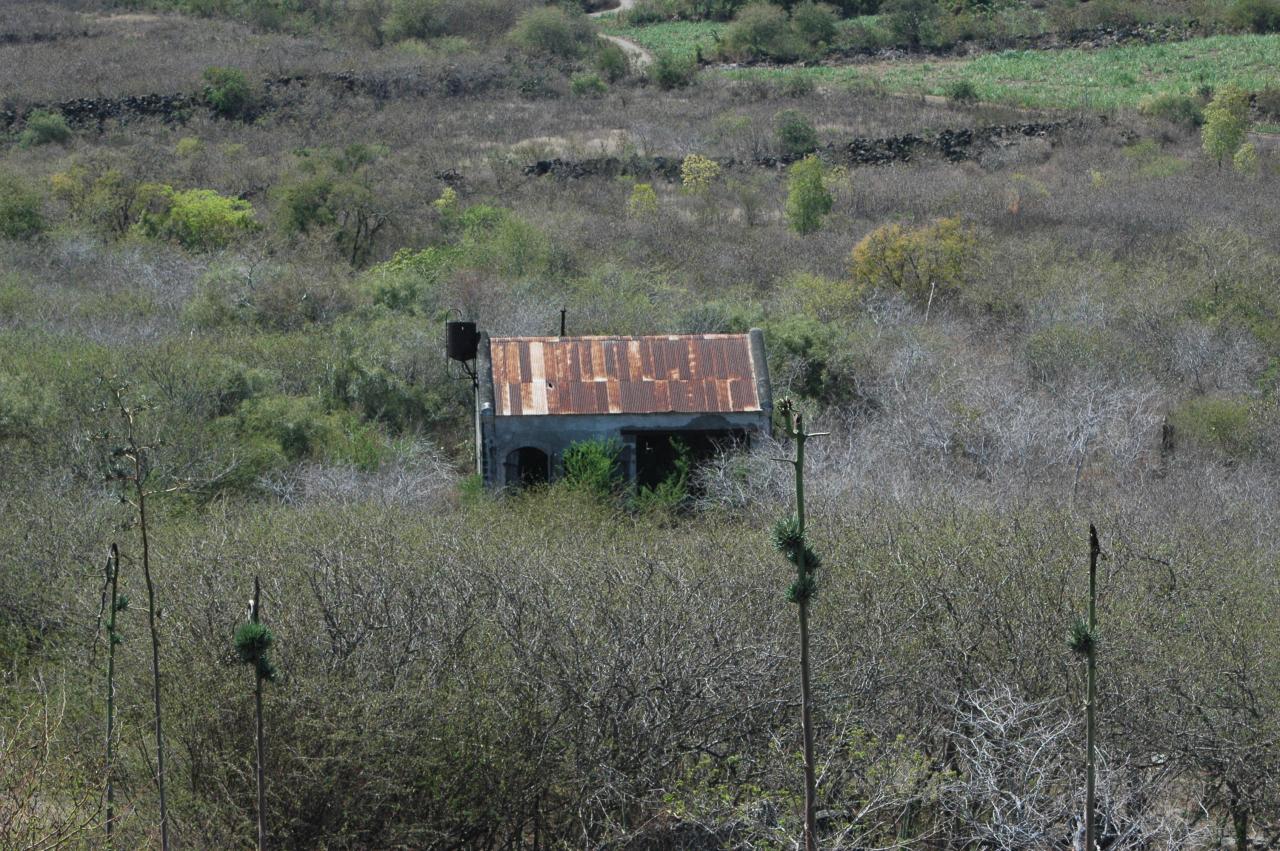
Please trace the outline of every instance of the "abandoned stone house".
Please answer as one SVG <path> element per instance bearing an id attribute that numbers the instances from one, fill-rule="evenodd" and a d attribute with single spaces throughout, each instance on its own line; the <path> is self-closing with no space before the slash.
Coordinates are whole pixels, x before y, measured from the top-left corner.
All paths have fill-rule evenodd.
<path id="1" fill-rule="evenodd" d="M 679 447 L 696 461 L 732 444 L 749 444 L 754 437 L 769 434 L 772 406 L 762 333 L 757 329 L 745 334 L 714 334 L 665 336 L 495 337 L 477 333 L 475 358 L 477 471 L 490 487 L 519 486 L 555 480 L 562 472 L 564 451 L 577 441 L 615 439 L 620 447 L 619 463 L 627 479 L 644 486 L 658 485 L 673 469 Z"/>

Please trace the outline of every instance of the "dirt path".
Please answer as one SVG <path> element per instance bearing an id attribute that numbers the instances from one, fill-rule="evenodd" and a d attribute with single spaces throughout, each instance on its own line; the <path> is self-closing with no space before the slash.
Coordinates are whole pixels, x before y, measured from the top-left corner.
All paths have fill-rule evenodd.
<path id="1" fill-rule="evenodd" d="M 654 60 L 653 54 L 635 42 L 616 36 L 601 34 L 601 38 L 619 46 L 626 54 L 633 68 L 641 69 L 651 64 Z"/>
<path id="2" fill-rule="evenodd" d="M 652 53 L 633 41 L 617 36 L 601 34 L 602 38 L 620 47 L 627 56 L 634 69 L 641 69 L 651 64 L 654 60 Z M 589 17 L 598 18 L 623 12 L 635 6 L 636 0 L 621 0 L 617 8 L 590 13 Z"/>

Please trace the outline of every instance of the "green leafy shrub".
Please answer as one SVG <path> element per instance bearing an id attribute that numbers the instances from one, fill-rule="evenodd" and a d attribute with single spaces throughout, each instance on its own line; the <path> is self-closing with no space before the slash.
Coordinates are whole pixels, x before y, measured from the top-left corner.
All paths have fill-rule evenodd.
<path id="1" fill-rule="evenodd" d="M 1253 414 L 1253 404 L 1249 399 L 1203 396 L 1186 401 L 1170 414 L 1169 421 L 1179 442 L 1186 440 L 1196 445 L 1214 450 L 1234 459 L 1245 457 L 1260 449 L 1261 435 Z"/>
<path id="2" fill-rule="evenodd" d="M 430 247 L 419 251 L 401 249 L 391 259 L 373 267 L 362 276 L 363 287 L 374 303 L 394 311 L 413 314 L 421 310 L 429 311 L 435 307 L 435 297 L 438 287 L 457 260 L 457 251 L 443 247 Z"/>
<path id="3" fill-rule="evenodd" d="M 971 81 L 966 79 L 958 79 L 949 83 L 946 88 L 945 92 L 948 99 L 958 103 L 972 103 L 978 101 L 978 96 L 977 89 Z"/>
<path id="4" fill-rule="evenodd" d="M 521 15 L 511 33 L 512 40 L 523 49 L 533 53 L 539 53 L 567 60 L 577 59 L 585 55 L 595 45 L 596 39 L 594 28 L 588 19 L 580 12 L 572 13 L 559 6 L 548 6 L 528 10 Z"/>
<path id="5" fill-rule="evenodd" d="M 222 418 L 217 424 L 230 431 L 244 443 L 261 447 L 271 452 L 278 452 L 285 461 L 294 462 L 311 459 L 353 464 L 366 469 L 376 468 L 381 459 L 382 449 L 375 428 L 359 421 L 355 414 L 347 411 L 326 412 L 320 401 L 314 397 L 263 396 L 246 400 L 232 416 Z"/>
<path id="6" fill-rule="evenodd" d="M 787 15 L 781 7 L 762 0 L 745 6 L 740 10 L 722 36 L 718 49 L 721 56 L 734 61 L 768 58 L 778 61 L 792 61 L 800 56 L 804 49 L 805 43 L 792 27 Z"/>
<path id="7" fill-rule="evenodd" d="M 602 97 L 608 90 L 608 86 L 598 74 L 590 72 L 580 72 L 572 75 L 570 90 L 573 95 L 579 97 Z"/>
<path id="8" fill-rule="evenodd" d="M 383 32 L 389 41 L 398 41 L 408 39 L 428 39 L 445 34 L 444 18 L 437 0 L 393 0 L 383 22 Z"/>
<path id="9" fill-rule="evenodd" d="M 1204 112 L 1201 103 L 1193 96 L 1177 93 L 1161 93 L 1144 98 L 1139 104 L 1139 109 L 1142 114 L 1187 127 L 1198 127 L 1204 122 Z"/>
<path id="10" fill-rule="evenodd" d="M 821 228 L 823 217 L 830 212 L 833 202 L 831 195 L 824 184 L 824 170 L 821 162 L 816 156 L 810 155 L 788 167 L 788 194 L 786 204 L 786 216 L 793 230 L 802 235 L 813 233 Z"/>
<path id="11" fill-rule="evenodd" d="M 669 51 L 661 51 L 656 54 L 653 62 L 649 67 L 649 77 L 659 88 L 665 91 L 688 86 L 692 83 L 697 69 L 696 63 L 692 57 L 685 56 Z"/>
<path id="12" fill-rule="evenodd" d="M 690 449 L 684 441 L 673 437 L 669 442 L 674 454 L 672 470 L 661 482 L 651 487 L 639 487 L 631 500 L 631 507 L 633 511 L 646 514 L 667 514 L 677 511 L 688 502 L 690 494 L 689 488 L 692 462 Z"/>
<path id="13" fill-rule="evenodd" d="M 831 44 L 835 39 L 837 31 L 837 21 L 836 10 L 830 5 L 806 0 L 793 8 L 791 12 L 791 24 L 794 32 L 810 45 L 814 46 Z"/>
<path id="14" fill-rule="evenodd" d="M 53 401 L 44 387 L 24 376 L 0 372 L 0 441 L 16 439 L 36 440 L 43 431 L 54 411 Z"/>
<path id="15" fill-rule="evenodd" d="M 258 229 L 252 205 L 248 201 L 223 196 L 210 189 L 176 190 L 164 184 L 147 184 L 140 188 L 139 193 L 143 200 L 143 212 L 135 227 L 139 233 L 149 237 L 172 240 L 192 250 L 211 250 L 225 247 L 237 239 Z"/>
<path id="16" fill-rule="evenodd" d="M 11 239 L 27 239 L 40 233 L 44 228 L 45 224 L 41 209 L 42 201 L 41 196 L 16 177 L 6 172 L 0 171 L 0 237 Z"/>
<path id="17" fill-rule="evenodd" d="M 1024 350 L 1028 373 L 1034 381 L 1051 384 L 1070 377 L 1074 373 L 1104 364 L 1108 358 L 1108 340 L 1105 333 L 1098 329 L 1078 326 L 1073 324 L 1062 323 L 1049 326 L 1034 332 L 1027 338 Z"/>
<path id="18" fill-rule="evenodd" d="M 211 109 L 221 117 L 231 119 L 242 119 L 251 117 L 255 104 L 255 99 L 244 73 L 237 69 L 218 67 L 211 67 L 204 70 L 203 77 L 205 83 L 204 96 Z"/>
<path id="19" fill-rule="evenodd" d="M 889 28 L 898 42 L 911 47 L 919 47 L 932 44 L 936 41 L 938 33 L 938 21 L 941 10 L 936 0 L 887 0 L 881 7 L 882 12 L 887 15 Z"/>
<path id="20" fill-rule="evenodd" d="M 34 110 L 27 116 L 24 128 L 19 137 L 20 146 L 27 148 L 49 144 L 65 144 L 70 140 L 72 135 L 69 125 L 62 114 L 41 110 Z"/>
<path id="21" fill-rule="evenodd" d="M 1204 149 L 1220 166 L 1224 160 L 1230 160 L 1245 140 L 1248 132 L 1250 103 L 1248 92 L 1234 86 L 1224 86 L 1204 110 L 1204 124 L 1202 130 L 1202 144 Z"/>
<path id="22" fill-rule="evenodd" d="M 623 476 L 619 462 L 621 446 L 616 440 L 591 440 L 575 442 L 563 452 L 563 480 L 568 487 L 582 490 L 600 497 L 609 497 L 616 494 L 621 485 Z"/>
<path id="23" fill-rule="evenodd" d="M 1268 86 L 1255 94 L 1255 104 L 1258 110 L 1271 118 L 1280 119 L 1280 86 Z"/>
<path id="24" fill-rule="evenodd" d="M 1238 148 L 1232 159 L 1233 168 L 1237 173 L 1248 175 L 1256 175 L 1260 169 L 1259 156 L 1255 145 L 1250 142 L 1242 145 Z"/>
<path id="25" fill-rule="evenodd" d="M 779 112 L 774 118 L 775 134 L 780 153 L 786 159 L 798 159 L 812 153 L 818 147 L 818 138 L 815 128 L 807 116 L 797 110 L 790 109 Z"/>
<path id="26" fill-rule="evenodd" d="M 638 183 L 633 187 L 627 203 L 627 214 L 629 218 L 640 220 L 652 219 L 657 213 L 659 208 L 657 194 L 650 183 Z"/>
<path id="27" fill-rule="evenodd" d="M 816 84 L 812 76 L 804 73 L 794 73 L 785 76 L 782 82 L 781 89 L 783 96 L 797 98 L 808 96 L 816 90 Z"/>
<path id="28" fill-rule="evenodd" d="M 607 43 L 600 47 L 596 54 L 594 61 L 594 68 L 610 83 L 615 83 L 626 77 L 630 69 L 630 63 L 626 53 L 621 47 L 613 43 Z"/>
<path id="29" fill-rule="evenodd" d="M 1235 28 L 1256 33 L 1271 33 L 1280 31 L 1280 0 L 1235 0 L 1226 12 L 1227 21 Z"/>

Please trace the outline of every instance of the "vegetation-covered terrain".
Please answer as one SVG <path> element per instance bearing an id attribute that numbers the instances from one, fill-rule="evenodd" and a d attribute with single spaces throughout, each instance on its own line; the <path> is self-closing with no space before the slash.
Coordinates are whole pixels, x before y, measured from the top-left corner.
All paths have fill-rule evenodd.
<path id="1" fill-rule="evenodd" d="M 282 848 L 796 848 L 803 828 L 794 570 L 770 542 L 775 519 L 795 509 L 785 434 L 639 492 L 618 483 L 591 446 L 569 479 L 530 492 L 486 494 L 471 475 L 470 385 L 445 367 L 441 324 L 453 309 L 495 334 L 555 334 L 564 307 L 570 334 L 765 331 L 775 399 L 791 398 L 816 432 L 807 450 L 807 539 L 822 558 L 810 607 L 819 843 L 822 848 L 1070 848 L 1085 800 L 1085 668 L 1067 641 L 1087 602 L 1090 522 L 1098 527 L 1098 823 L 1106 848 L 1280 848 L 1280 479 L 1280 78 L 1280 12 L 1273 3 L 863 2 L 778 7 L 721 0 L 647 0 L 597 19 L 604 7 L 482 0 L 19 1 L 0 15 L 0 594 L 0 848 L 107 847 L 139 847 L 246 848 L 256 840 L 255 691 L 262 693 L 266 840 Z M 262 586 L 259 628 L 245 628 L 256 576 Z M 111 595 L 110 544 L 119 545 L 118 596 Z"/>

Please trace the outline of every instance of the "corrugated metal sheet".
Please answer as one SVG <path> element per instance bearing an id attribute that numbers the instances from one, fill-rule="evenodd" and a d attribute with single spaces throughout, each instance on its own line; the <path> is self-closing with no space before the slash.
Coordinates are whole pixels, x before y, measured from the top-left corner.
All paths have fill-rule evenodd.
<path id="1" fill-rule="evenodd" d="M 496 412 L 500 416 L 571 414 L 717 413 L 760 411 L 749 335 L 698 335 L 627 337 L 524 337 L 492 338 L 490 342 Z"/>

